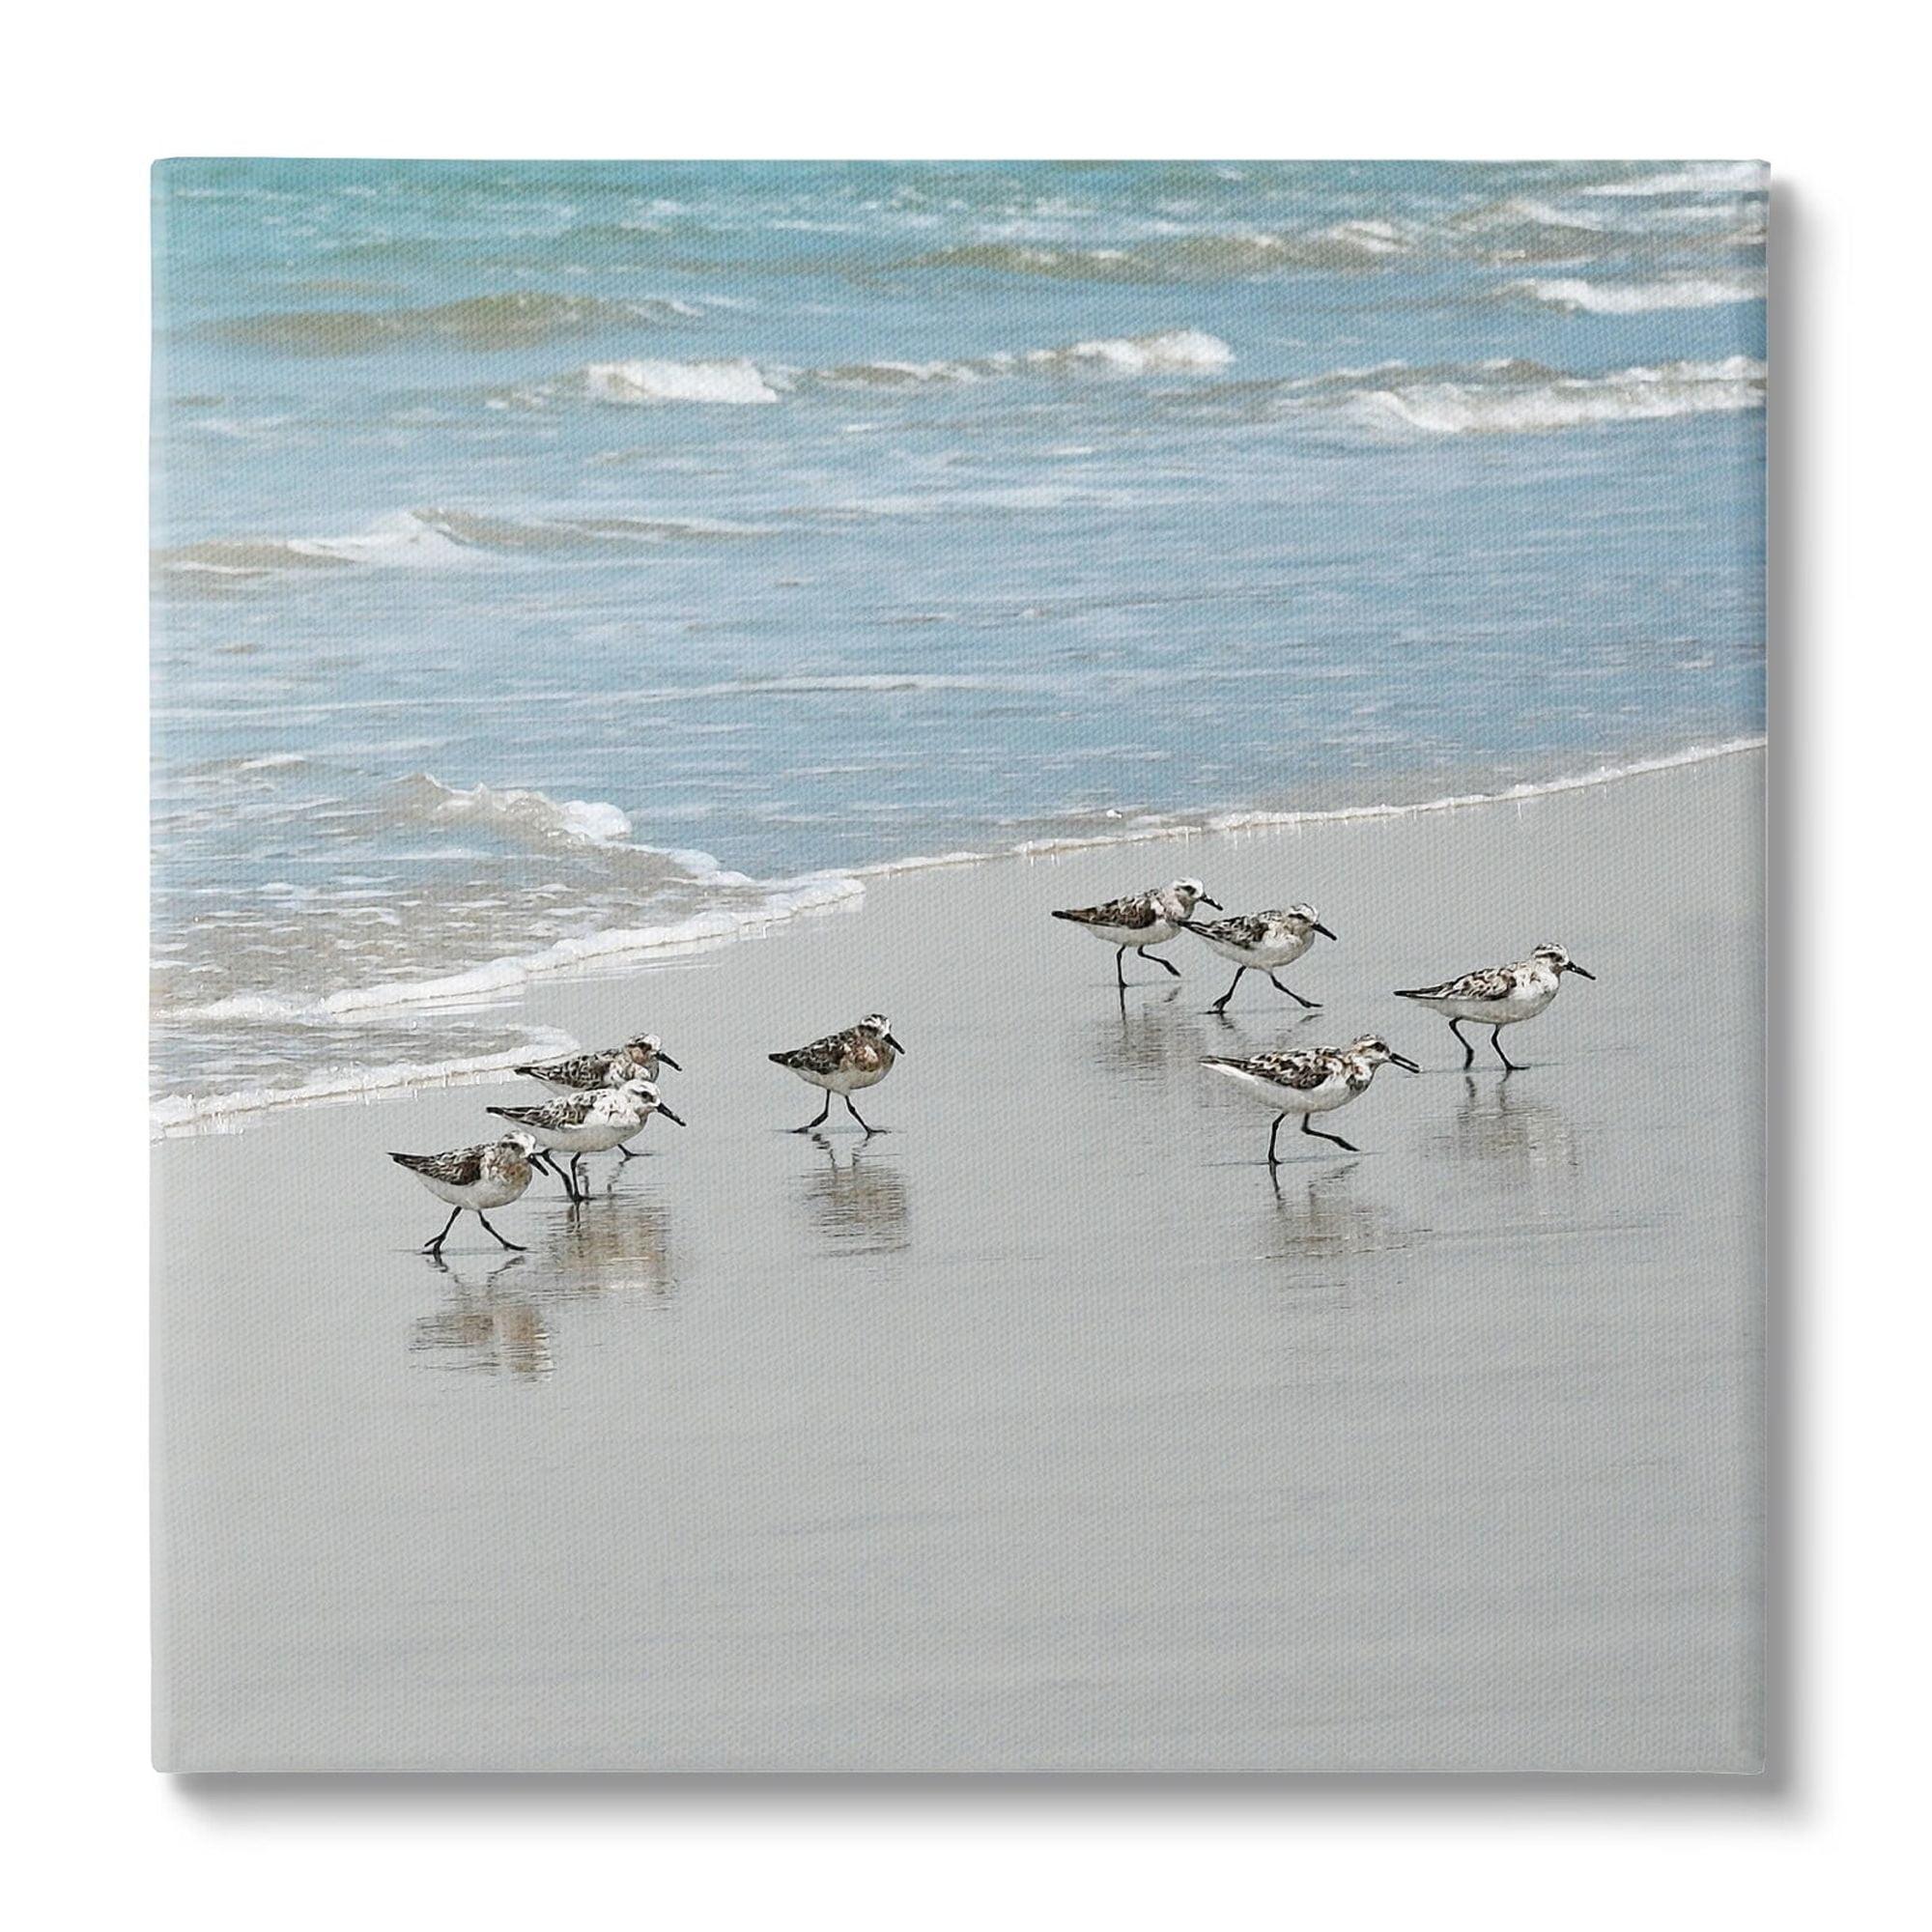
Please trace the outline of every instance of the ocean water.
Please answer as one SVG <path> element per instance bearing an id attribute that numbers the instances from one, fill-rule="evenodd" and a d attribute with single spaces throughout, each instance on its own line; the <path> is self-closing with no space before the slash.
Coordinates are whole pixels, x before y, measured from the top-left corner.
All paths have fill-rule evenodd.
<path id="1" fill-rule="evenodd" d="M 157 170 L 154 582 L 155 1090 L 161 1123 L 285 1094 L 498 1061 L 540 1044 L 518 1003 L 529 978 L 857 903 L 876 868 L 1238 819 L 1498 791 L 1682 754 L 1761 730 L 1765 180 L 1755 164 L 605 164 L 184 161 Z M 1168 864 L 1123 850 L 1123 890 Z"/>

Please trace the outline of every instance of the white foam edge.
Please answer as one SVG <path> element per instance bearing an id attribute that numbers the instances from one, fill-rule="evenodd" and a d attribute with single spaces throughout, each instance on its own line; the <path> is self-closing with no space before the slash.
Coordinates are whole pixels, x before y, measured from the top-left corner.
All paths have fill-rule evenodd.
<path id="1" fill-rule="evenodd" d="M 727 944 L 803 912 L 855 909 L 865 896 L 865 879 L 1014 859 L 1049 859 L 1078 851 L 1239 832 L 1415 816 L 1470 810 L 1586 790 L 1651 774 L 1763 751 L 1768 739 L 1760 733 L 1540 781 L 1526 781 L 1498 791 L 1460 793 L 1413 803 L 1378 802 L 1325 809 L 1238 810 L 1196 822 L 1140 823 L 1107 832 L 1023 841 L 1001 852 L 959 851 L 903 859 L 792 881 L 790 894 L 822 887 L 824 896 L 799 902 L 699 914 L 669 926 L 635 931 L 619 929 L 563 942 L 537 954 L 502 960 L 444 979 L 336 995 L 314 1006 L 343 1015 L 500 993 L 534 979 L 640 953 L 676 954 Z M 212 1122 L 270 1109 L 362 1097 L 486 1078 L 523 1060 L 553 1051 L 548 1043 L 463 1061 L 331 1070 L 295 1088 L 208 1096 L 169 1096 L 151 1108 L 151 1131 L 156 1138 L 206 1130 Z M 562 1035 L 558 1052 L 576 1043 Z"/>
<path id="2" fill-rule="evenodd" d="M 350 1066 L 328 1068 L 287 1090 L 251 1090 L 211 1096 L 171 1095 L 154 1103 L 150 1112 L 151 1138 L 171 1138 L 222 1130 L 237 1118 L 272 1109 L 351 1101 L 393 1094 L 399 1091 L 463 1085 L 497 1075 L 526 1061 L 564 1054 L 576 1047 L 575 1037 L 553 1027 L 526 1027 L 520 1044 L 492 1054 L 434 1063 L 393 1063 L 375 1067 Z"/>
<path id="3" fill-rule="evenodd" d="M 535 953 L 508 956 L 438 979 L 348 989 L 301 1004 L 245 994 L 174 1014 L 176 1019 L 245 1017 L 350 1024 L 389 1011 L 468 1003 L 514 992 L 530 981 L 642 955 L 668 957 L 727 944 L 803 914 L 856 908 L 867 889 L 853 873 L 823 873 L 793 879 L 753 905 L 711 909 L 658 927 L 611 929 L 554 944 Z M 507 1053 L 443 1063 L 401 1063 L 333 1070 L 290 1089 L 254 1089 L 219 1095 L 167 1095 L 150 1106 L 151 1132 L 160 1135 L 188 1131 L 213 1119 L 330 1099 L 348 1098 L 495 1073 L 540 1051 L 525 1045 Z"/>

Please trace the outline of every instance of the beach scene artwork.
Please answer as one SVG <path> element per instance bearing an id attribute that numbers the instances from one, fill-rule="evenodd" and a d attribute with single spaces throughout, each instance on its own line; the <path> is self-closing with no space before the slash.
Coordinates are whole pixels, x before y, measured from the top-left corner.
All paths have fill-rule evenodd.
<path id="1" fill-rule="evenodd" d="M 155 1762 L 168 1772 L 1752 1773 L 1763 1766 L 1762 1142 L 1767 171 L 1753 160 L 611 162 L 169 159 L 154 172 L 152 1011 Z"/>

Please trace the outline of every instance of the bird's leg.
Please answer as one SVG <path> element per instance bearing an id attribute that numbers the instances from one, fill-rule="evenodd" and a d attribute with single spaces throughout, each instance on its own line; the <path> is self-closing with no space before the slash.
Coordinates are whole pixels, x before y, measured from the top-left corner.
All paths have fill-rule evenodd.
<path id="1" fill-rule="evenodd" d="M 620 1143 L 616 1150 L 622 1160 L 628 1161 L 638 1156 L 627 1145 Z"/>
<path id="2" fill-rule="evenodd" d="M 572 1154 L 570 1162 L 570 1177 L 574 1200 L 581 1204 L 588 1201 L 588 1185 L 582 1176 L 581 1165 L 583 1154 L 580 1151 Z"/>
<path id="3" fill-rule="evenodd" d="M 520 1253 L 526 1251 L 519 1244 L 511 1242 L 501 1236 L 488 1221 L 481 1211 L 476 1209 L 477 1218 L 487 1232 L 505 1249 Z"/>
<path id="4" fill-rule="evenodd" d="M 829 1115 L 832 1097 L 831 1093 L 827 1090 L 825 1104 L 816 1118 L 803 1126 L 793 1129 L 793 1132 L 802 1134 L 810 1132 L 822 1125 Z"/>
<path id="5" fill-rule="evenodd" d="M 1174 977 L 1179 978 L 1182 977 L 1180 971 L 1171 961 L 1160 955 L 1150 955 L 1145 947 L 1136 949 L 1140 957 L 1145 960 L 1151 958 L 1151 962 L 1162 967 Z"/>
<path id="6" fill-rule="evenodd" d="M 1500 1024 L 1492 1027 L 1492 1046 L 1505 1068 L 1510 1071 L 1520 1070 L 1518 1064 L 1511 1062 L 1500 1044 Z"/>
<path id="7" fill-rule="evenodd" d="M 844 1103 L 852 1117 L 861 1126 L 868 1138 L 877 1131 L 869 1126 L 859 1113 L 848 1094 L 843 1096 Z M 830 1102 L 828 1097 L 828 1112 Z"/>
<path id="8" fill-rule="evenodd" d="M 1220 998 L 1212 1004 L 1210 1010 L 1217 1012 L 1224 1012 L 1247 969 L 1242 965 L 1237 970 L 1234 980 L 1229 988 Z"/>
<path id="9" fill-rule="evenodd" d="M 440 1255 L 444 1240 L 463 1209 L 459 1207 L 453 1209 L 449 1219 L 437 1236 L 424 1246 L 423 1252 L 432 1255 Z"/>
<path id="10" fill-rule="evenodd" d="M 1311 1117 L 1305 1114 L 1302 1118 L 1301 1133 L 1330 1142 L 1351 1152 L 1360 1151 L 1355 1146 L 1339 1136 L 1313 1129 Z"/>
<path id="11" fill-rule="evenodd" d="M 1267 1163 L 1271 1169 L 1278 1164 L 1276 1146 L 1279 1129 L 1287 1116 L 1278 1114 L 1271 1129 L 1268 1147 Z"/>
<path id="12" fill-rule="evenodd" d="M 1473 1064 L 1475 1055 L 1473 1046 L 1461 1032 L 1461 1020 L 1453 1017 L 1449 1021 L 1450 1028 L 1464 1051 L 1463 1069 L 1467 1070 Z"/>
<path id="13" fill-rule="evenodd" d="M 1117 982 L 1123 990 L 1126 984 L 1124 980 L 1123 965 L 1124 954 L 1126 948 L 1122 946 L 1117 949 Z"/>
<path id="14" fill-rule="evenodd" d="M 1305 998 L 1283 984 L 1271 971 L 1268 976 L 1272 983 L 1280 990 L 1295 1001 L 1302 1009 L 1312 1010 L 1318 1009 L 1321 1004 Z"/>

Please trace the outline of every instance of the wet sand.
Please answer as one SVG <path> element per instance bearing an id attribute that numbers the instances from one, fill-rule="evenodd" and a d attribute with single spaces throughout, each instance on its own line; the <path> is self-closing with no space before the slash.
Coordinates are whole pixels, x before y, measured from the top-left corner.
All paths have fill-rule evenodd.
<path id="1" fill-rule="evenodd" d="M 156 1146 L 156 1762 L 170 1770 L 1756 1770 L 1760 1752 L 1761 754 L 1745 753 L 1521 803 L 1110 848 L 880 879 L 860 911 L 801 921 L 766 939 L 539 992 L 533 1016 L 594 1042 L 654 1026 L 688 1070 L 663 1077 L 688 1131 L 653 1122 L 638 1161 L 594 1160 L 597 1197 L 573 1212 L 548 1179 L 492 1220 L 529 1252 L 506 1256 L 466 1216 L 439 1264 L 418 1252 L 445 1211 L 382 1155 L 487 1138 L 485 1107 L 533 1091 L 496 1081 L 264 1116 L 242 1130 Z M 1184 935 L 1119 999 L 1111 952 L 1045 913 L 1190 871 L 1233 911 L 1309 898 L 1340 935 L 1281 977 L 1324 1007 L 1311 1019 L 1252 975 L 1223 1022 L 1205 1010 L 1233 971 Z M 1269 1119 L 1198 1067 L 1200 1055 L 1339 1040 L 1372 1028 L 1419 1060 L 1329 1122 L 1359 1156 L 1290 1136 L 1277 1173 L 1263 1164 Z M 1520 953 L 1551 938 L 1599 974 L 1506 1038 L 1520 1074 L 1482 1057 L 1467 1076 L 1446 1026 L 1386 991 Z M 908 1057 L 860 1107 L 888 1132 L 792 1136 L 820 1097 L 763 1057 L 876 1009 L 888 1011 Z"/>

